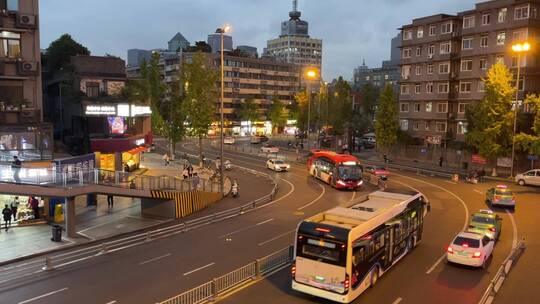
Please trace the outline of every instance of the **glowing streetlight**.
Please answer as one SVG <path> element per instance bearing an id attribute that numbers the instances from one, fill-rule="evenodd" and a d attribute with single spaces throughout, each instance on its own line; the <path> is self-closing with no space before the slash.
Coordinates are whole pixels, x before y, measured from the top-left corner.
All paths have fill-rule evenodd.
<path id="1" fill-rule="evenodd" d="M 311 86 L 310 88 L 311 81 L 316 80 L 318 77 L 318 71 L 314 68 L 308 68 L 305 72 L 306 81 L 307 85 L 308 103 L 308 110 L 307 131 L 307 146 L 308 152 L 310 149 L 310 130 L 311 98 Z"/>

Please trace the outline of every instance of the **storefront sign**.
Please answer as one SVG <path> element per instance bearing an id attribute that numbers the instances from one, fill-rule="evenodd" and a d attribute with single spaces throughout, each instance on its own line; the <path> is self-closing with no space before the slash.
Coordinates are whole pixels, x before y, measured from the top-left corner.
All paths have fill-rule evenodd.
<path id="1" fill-rule="evenodd" d="M 151 113 L 151 111 L 150 106 L 131 105 L 131 117 L 146 115 L 150 115 Z"/>
<path id="2" fill-rule="evenodd" d="M 55 163 L 57 172 L 74 172 L 81 171 L 90 170 L 95 168 L 95 154 L 91 153 L 90 154 L 55 160 L 54 163 Z"/>
<path id="3" fill-rule="evenodd" d="M 487 160 L 481 156 L 477 154 L 473 154 L 475 155 L 472 155 L 472 160 L 471 158 L 472 163 L 483 164 L 487 164 Z"/>
<path id="4" fill-rule="evenodd" d="M 427 136 L 426 141 L 427 143 L 436 145 L 440 145 L 441 143 L 442 137 L 440 136 Z"/>
<path id="5" fill-rule="evenodd" d="M 118 104 L 117 107 L 117 116 L 125 117 L 129 117 L 130 115 L 130 105 L 128 104 Z"/>
<path id="6" fill-rule="evenodd" d="M 116 115 L 116 108 L 115 106 L 107 105 L 86 105 L 85 108 L 85 115 Z"/>
<path id="7" fill-rule="evenodd" d="M 512 159 L 509 157 L 500 157 L 498 158 L 497 159 L 497 166 L 501 167 L 505 167 L 509 168 L 512 167 Z"/>
<path id="8" fill-rule="evenodd" d="M 135 140 L 135 145 L 140 146 L 145 144 L 145 140 L 146 139 L 143 138 Z"/>

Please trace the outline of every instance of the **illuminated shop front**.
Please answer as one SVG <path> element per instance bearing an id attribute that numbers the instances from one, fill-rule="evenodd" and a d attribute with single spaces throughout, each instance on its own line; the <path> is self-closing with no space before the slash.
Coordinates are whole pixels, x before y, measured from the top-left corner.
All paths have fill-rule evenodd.
<path id="1" fill-rule="evenodd" d="M 236 126 L 232 128 L 233 134 L 242 136 L 265 135 L 272 135 L 272 123 L 269 121 L 257 121 L 253 122 L 245 121 L 241 121 L 240 126 Z"/>

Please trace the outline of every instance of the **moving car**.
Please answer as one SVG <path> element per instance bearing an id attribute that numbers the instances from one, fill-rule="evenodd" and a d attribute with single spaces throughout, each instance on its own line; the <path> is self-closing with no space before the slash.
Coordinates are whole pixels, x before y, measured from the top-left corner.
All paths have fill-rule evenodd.
<path id="1" fill-rule="evenodd" d="M 533 169 L 535 170 L 530 170 L 526 172 L 516 175 L 515 179 L 516 183 L 517 183 L 522 186 L 527 185 L 533 185 L 540 186 L 540 169 Z"/>
<path id="2" fill-rule="evenodd" d="M 485 268 L 488 260 L 492 253 L 494 246 L 494 241 L 484 234 L 472 232 L 460 232 L 453 240 L 447 249 L 447 262 L 476 267 L 480 267 Z"/>
<path id="3" fill-rule="evenodd" d="M 484 234 L 494 240 L 498 240 L 499 239 L 502 227 L 502 218 L 490 210 L 479 210 L 479 212 L 472 214 L 467 231 L 477 233 Z"/>
<path id="4" fill-rule="evenodd" d="M 487 190 L 486 197 L 486 201 L 490 203 L 491 206 L 503 206 L 510 207 L 515 210 L 515 198 L 512 191 L 508 187 L 507 185 L 498 185 L 495 187 L 493 187 Z"/>
<path id="5" fill-rule="evenodd" d="M 260 137 L 258 136 L 253 136 L 252 138 L 251 136 L 250 143 L 253 144 L 258 144 L 262 142 Z"/>
<path id="6" fill-rule="evenodd" d="M 365 166 L 364 167 L 365 171 L 370 173 L 378 177 L 380 177 L 384 180 L 386 180 L 390 174 L 390 171 L 384 167 L 383 166 L 367 165 Z"/>
<path id="7" fill-rule="evenodd" d="M 269 159 L 266 164 L 267 168 L 273 170 L 277 172 L 286 171 L 287 171 L 290 169 L 290 165 L 283 161 L 284 160 L 276 159 Z"/>
<path id="8" fill-rule="evenodd" d="M 261 142 L 266 142 L 270 139 L 268 137 L 264 135 L 259 135 L 261 136 L 257 136 L 260 138 Z"/>
<path id="9" fill-rule="evenodd" d="M 225 136 L 223 143 L 226 144 L 231 144 L 231 145 L 235 143 L 235 139 L 233 137 L 229 136 L 227 136 L 226 138 Z"/>
<path id="10" fill-rule="evenodd" d="M 265 145 L 261 147 L 260 151 L 263 153 L 278 153 L 279 151 L 279 147 L 269 144 L 265 144 Z"/>

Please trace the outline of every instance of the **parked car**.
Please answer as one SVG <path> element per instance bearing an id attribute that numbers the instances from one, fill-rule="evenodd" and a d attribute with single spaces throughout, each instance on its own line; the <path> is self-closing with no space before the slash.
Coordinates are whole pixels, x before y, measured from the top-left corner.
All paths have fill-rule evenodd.
<path id="1" fill-rule="evenodd" d="M 526 172 L 516 175 L 515 179 L 516 183 L 517 183 L 522 186 L 527 185 L 533 185 L 540 186 L 540 169 L 533 169 L 535 170 L 530 170 Z"/>
<path id="2" fill-rule="evenodd" d="M 486 193 L 486 201 L 492 206 L 503 206 L 510 207 L 515 210 L 515 205 L 516 203 L 514 195 L 507 185 L 498 185 L 495 187 L 489 188 Z"/>
<path id="3" fill-rule="evenodd" d="M 260 150 L 263 153 L 278 153 L 279 151 L 279 147 L 270 144 L 266 144 L 262 146 Z"/>
<path id="4" fill-rule="evenodd" d="M 498 240 L 500 236 L 502 228 L 502 218 L 491 210 L 486 210 L 484 209 L 472 214 L 467 231 L 479 233 L 484 234 L 494 240 Z"/>
<path id="5" fill-rule="evenodd" d="M 278 172 L 284 171 L 288 171 L 290 169 L 290 165 L 283 161 L 284 160 L 276 159 L 269 159 L 266 164 L 267 168 Z"/>
<path id="6" fill-rule="evenodd" d="M 382 166 L 368 165 L 364 167 L 364 169 L 365 171 L 370 173 L 378 177 L 381 177 L 381 179 L 386 180 L 390 174 L 390 171 L 386 168 Z"/>
<path id="7" fill-rule="evenodd" d="M 486 268 L 488 260 L 492 254 L 494 247 L 494 241 L 484 234 L 472 232 L 460 232 L 453 240 L 447 249 L 447 262 L 476 267 Z"/>
<path id="8" fill-rule="evenodd" d="M 233 137 L 229 136 L 225 137 L 224 138 L 223 143 L 225 144 L 229 144 L 231 145 L 235 143 L 235 139 Z"/>

